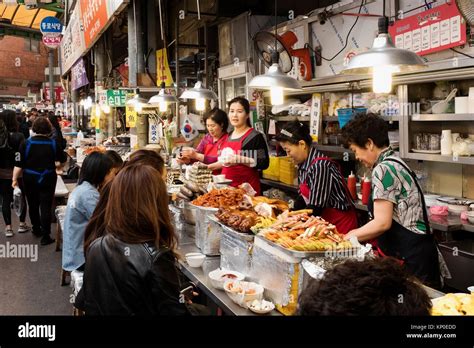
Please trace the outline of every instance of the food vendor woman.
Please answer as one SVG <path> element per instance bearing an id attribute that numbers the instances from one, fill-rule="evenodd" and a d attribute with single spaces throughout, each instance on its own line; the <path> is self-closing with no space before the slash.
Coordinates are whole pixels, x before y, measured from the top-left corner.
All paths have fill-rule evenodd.
<path id="1" fill-rule="evenodd" d="M 205 116 L 205 121 L 208 132 L 201 141 L 196 149 L 188 147 L 183 150 L 178 161 L 182 163 L 188 163 L 194 161 L 198 161 L 208 165 L 208 168 L 212 170 L 214 175 L 220 174 L 220 166 L 217 161 L 222 145 L 227 138 L 228 119 L 227 115 L 222 109 L 214 108 Z"/>
<path id="2" fill-rule="evenodd" d="M 400 260 L 411 273 L 427 284 L 437 287 L 440 283 L 440 272 L 436 242 L 430 230 L 428 218 L 423 194 L 415 175 L 401 159 L 397 157 L 389 145 L 388 126 L 384 120 L 374 114 L 358 115 L 342 129 L 346 144 L 356 154 L 356 158 L 367 167 L 372 169 L 372 196 L 369 203 L 369 216 L 372 220 L 365 225 L 349 232 L 344 238 L 355 236 L 360 241 L 366 241 L 376 239 L 377 248 L 381 256 L 391 256 Z"/>
<path id="3" fill-rule="evenodd" d="M 229 120 L 234 129 L 229 135 L 222 147 L 221 156 L 223 166 L 222 171 L 226 178 L 232 180 L 232 186 L 236 187 L 243 183 L 249 183 L 259 196 L 260 192 L 260 185 L 259 170 L 263 170 L 269 167 L 268 148 L 264 136 L 250 126 L 250 106 L 248 100 L 242 97 L 236 97 L 229 102 Z"/>
<path id="4" fill-rule="evenodd" d="M 295 209 L 300 209 L 306 207 L 313 210 L 313 214 L 321 217 L 335 225 L 340 233 L 345 233 L 357 227 L 357 214 L 345 180 L 342 175 L 339 164 L 312 147 L 312 140 L 308 126 L 300 122 L 288 122 L 285 127 L 276 138 L 286 152 L 298 166 L 298 176 L 300 199 L 298 199 Z"/>

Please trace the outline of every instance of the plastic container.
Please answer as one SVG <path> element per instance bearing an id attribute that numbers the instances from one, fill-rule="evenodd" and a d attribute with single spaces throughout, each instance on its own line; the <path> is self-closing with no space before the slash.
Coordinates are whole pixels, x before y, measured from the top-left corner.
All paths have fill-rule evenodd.
<path id="1" fill-rule="evenodd" d="M 294 164 L 290 158 L 291 157 L 280 157 L 279 168 L 279 180 L 284 183 L 290 185 L 294 185 L 295 181 L 297 177 L 297 169 Z"/>
<path id="2" fill-rule="evenodd" d="M 359 113 L 365 113 L 367 112 L 367 108 L 341 108 L 337 110 L 338 119 L 340 128 L 344 127 L 354 116 L 355 115 Z"/>
<path id="3" fill-rule="evenodd" d="M 361 192 L 362 190 L 362 202 L 364 205 L 368 205 L 371 193 L 371 180 L 367 178 L 364 178 L 362 185 Z"/>
<path id="4" fill-rule="evenodd" d="M 270 160 L 269 167 L 266 169 L 262 171 L 262 174 L 263 178 L 270 179 L 270 180 L 279 181 L 280 179 L 280 170 L 279 166 L 281 157 L 278 157 L 272 156 L 268 159 Z"/>
<path id="5" fill-rule="evenodd" d="M 348 178 L 347 183 L 349 190 L 350 193 L 353 200 L 357 200 L 357 191 L 356 182 L 356 178 L 352 171 Z"/>

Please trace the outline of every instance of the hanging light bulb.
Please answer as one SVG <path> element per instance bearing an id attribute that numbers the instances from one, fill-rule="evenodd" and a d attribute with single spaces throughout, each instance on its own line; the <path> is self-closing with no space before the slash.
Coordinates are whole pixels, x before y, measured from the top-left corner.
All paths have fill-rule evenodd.
<path id="1" fill-rule="evenodd" d="M 392 73 L 412 73 L 426 67 L 425 62 L 414 52 L 408 50 L 396 48 L 388 32 L 389 18 L 385 16 L 385 0 L 384 2 L 384 17 L 379 19 L 379 34 L 374 40 L 372 48 L 351 58 L 347 67 L 341 72 L 347 74 L 352 74 L 363 75 L 372 74 L 373 80 L 374 93 L 388 93 L 391 91 L 392 77 Z"/>
<path id="2" fill-rule="evenodd" d="M 87 110 L 91 108 L 93 103 L 92 104 L 92 99 L 90 96 L 85 99 L 87 100 L 85 100 L 83 105 L 85 110 Z"/>
<path id="3" fill-rule="evenodd" d="M 165 101 L 160 101 L 159 104 L 159 111 L 164 113 L 165 112 L 168 110 L 168 103 Z"/>
<path id="4" fill-rule="evenodd" d="M 180 99 L 192 99 L 196 100 L 195 104 L 197 111 L 201 111 L 205 110 L 205 99 L 214 100 L 218 100 L 217 95 L 212 91 L 203 87 L 202 82 L 198 81 L 193 88 L 187 89 L 181 94 Z"/>
<path id="5" fill-rule="evenodd" d="M 393 66 L 373 66 L 373 93 L 390 93 L 392 89 L 392 77 L 394 70 Z"/>
<path id="6" fill-rule="evenodd" d="M 284 101 L 283 90 L 283 88 L 281 87 L 272 87 L 270 90 L 271 104 L 274 105 L 282 105 Z"/>
<path id="7" fill-rule="evenodd" d="M 136 106 L 135 104 L 134 108 L 136 112 L 141 113 L 143 109 L 143 105 L 140 103 L 136 103 Z"/>
<path id="8" fill-rule="evenodd" d="M 97 103 L 95 106 L 95 116 L 99 118 L 101 115 L 101 110 L 99 105 Z"/>
<path id="9" fill-rule="evenodd" d="M 109 114 L 111 111 L 111 109 L 109 105 L 105 104 L 103 105 L 102 106 L 102 110 L 105 114 Z"/>
<path id="10" fill-rule="evenodd" d="M 196 104 L 196 110 L 199 111 L 204 111 L 205 109 L 205 101 L 207 101 L 203 98 L 197 98 L 195 102 Z"/>
<path id="11" fill-rule="evenodd" d="M 174 103 L 178 102 L 178 100 L 175 96 L 171 94 L 166 92 L 165 85 L 165 83 L 161 83 L 161 88 L 158 94 L 151 97 L 149 101 L 148 100 L 148 104 L 154 106 L 154 107 L 158 106 L 160 112 L 164 113 L 168 111 L 168 107 L 169 103 Z"/>

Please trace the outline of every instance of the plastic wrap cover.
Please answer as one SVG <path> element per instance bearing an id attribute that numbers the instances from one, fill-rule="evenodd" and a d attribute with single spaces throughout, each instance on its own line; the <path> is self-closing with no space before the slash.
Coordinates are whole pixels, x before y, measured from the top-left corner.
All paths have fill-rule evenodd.
<path id="1" fill-rule="evenodd" d="M 168 205 L 171 217 L 171 220 L 175 227 L 176 231 L 179 231 L 183 229 L 184 221 L 184 216 L 182 210 L 182 209 L 172 205 Z"/>
<path id="2" fill-rule="evenodd" d="M 196 229 L 195 242 L 197 247 L 200 248 L 202 253 L 206 255 L 219 255 L 219 250 L 222 231 L 222 227 L 217 223 L 208 218 L 216 213 L 217 209 L 204 209 L 198 207 L 196 213 L 196 223 L 195 227 Z"/>
<path id="3" fill-rule="evenodd" d="M 56 206 L 55 213 L 56 217 L 60 225 L 62 231 L 64 231 L 64 222 L 66 211 L 67 206 L 66 205 Z"/>
<path id="4" fill-rule="evenodd" d="M 236 271 L 244 274 L 248 276 L 250 272 L 252 257 L 253 242 L 250 242 L 237 237 L 232 234 L 228 233 L 224 229 L 220 243 L 221 263 L 221 268 Z"/>
<path id="5" fill-rule="evenodd" d="M 296 259 L 284 258 L 273 253 L 267 248 L 263 248 L 263 245 L 258 245 L 257 239 L 253 249 L 252 258 L 252 262 L 250 278 L 265 287 L 265 297 L 271 299 L 276 305 L 278 310 L 284 314 L 293 314 L 296 310 L 298 296 L 301 290 L 303 283 L 304 272 L 301 271 L 300 260 Z"/>

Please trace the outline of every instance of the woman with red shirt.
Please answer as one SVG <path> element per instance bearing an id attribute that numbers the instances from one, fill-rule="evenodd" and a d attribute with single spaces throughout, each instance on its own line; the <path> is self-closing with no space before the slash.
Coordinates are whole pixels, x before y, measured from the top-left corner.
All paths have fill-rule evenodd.
<path id="1" fill-rule="evenodd" d="M 258 194 L 260 194 L 260 183 L 259 170 L 263 170 L 269 167 L 268 148 L 263 134 L 257 131 L 250 126 L 250 106 L 248 100 L 241 97 L 233 98 L 229 103 L 229 120 L 234 129 L 228 136 L 222 147 L 221 155 L 223 160 L 222 163 L 222 173 L 229 179 L 233 181 L 231 185 L 236 187 L 243 183 L 249 183 Z"/>
<path id="2" fill-rule="evenodd" d="M 208 132 L 201 141 L 196 149 L 192 148 L 184 148 L 178 162 L 187 163 L 198 161 L 208 165 L 208 168 L 212 170 L 214 175 L 221 174 L 220 168 L 221 166 L 216 162 L 223 144 L 227 138 L 228 118 L 226 113 L 222 109 L 215 108 L 209 112 L 205 119 L 206 125 Z"/>

